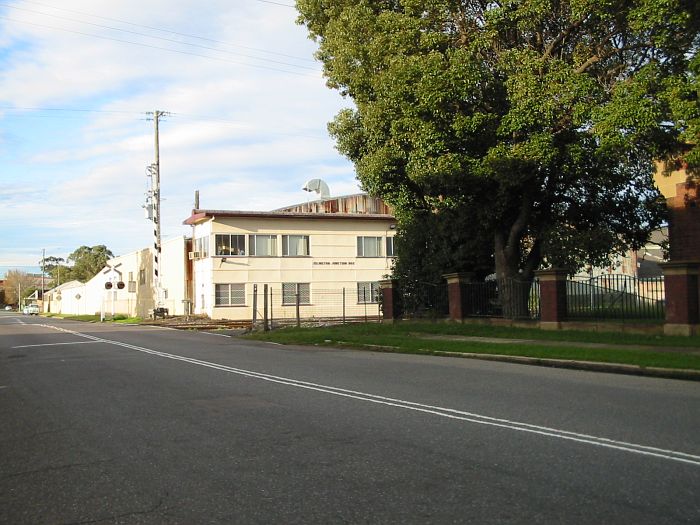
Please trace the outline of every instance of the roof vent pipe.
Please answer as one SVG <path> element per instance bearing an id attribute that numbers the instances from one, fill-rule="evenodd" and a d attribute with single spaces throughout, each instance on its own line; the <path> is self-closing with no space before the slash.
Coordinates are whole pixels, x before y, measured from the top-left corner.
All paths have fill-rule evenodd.
<path id="1" fill-rule="evenodd" d="M 319 194 L 322 199 L 330 198 L 330 191 L 328 186 L 323 180 L 319 179 L 312 179 L 307 181 L 302 188 L 304 191 L 311 192 L 315 192 Z"/>

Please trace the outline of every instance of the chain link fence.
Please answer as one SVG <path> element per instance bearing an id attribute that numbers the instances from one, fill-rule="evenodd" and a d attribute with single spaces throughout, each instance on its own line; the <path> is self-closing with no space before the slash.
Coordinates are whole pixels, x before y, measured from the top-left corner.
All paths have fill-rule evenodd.
<path id="1" fill-rule="evenodd" d="M 381 322 L 382 316 L 381 293 L 377 286 L 331 289 L 310 289 L 303 287 L 278 287 L 262 285 L 256 285 L 249 299 L 249 304 L 253 305 L 253 324 L 270 329 L 286 326 L 302 326 L 359 322 Z"/>

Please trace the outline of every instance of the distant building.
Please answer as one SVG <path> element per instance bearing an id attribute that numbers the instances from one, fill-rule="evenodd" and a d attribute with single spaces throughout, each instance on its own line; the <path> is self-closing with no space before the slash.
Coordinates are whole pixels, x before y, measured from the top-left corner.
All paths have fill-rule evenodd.
<path id="1" fill-rule="evenodd" d="M 80 315 L 109 314 L 114 313 L 145 318 L 152 314 L 157 297 L 155 288 L 152 249 L 146 248 L 109 260 L 104 269 L 86 283 L 71 280 L 46 292 L 43 311 L 60 314 Z M 184 236 L 176 237 L 162 242 L 161 270 L 162 306 L 168 309 L 170 315 L 180 315 L 185 313 L 187 251 L 188 241 Z M 111 288 L 106 288 L 107 282 Z"/>

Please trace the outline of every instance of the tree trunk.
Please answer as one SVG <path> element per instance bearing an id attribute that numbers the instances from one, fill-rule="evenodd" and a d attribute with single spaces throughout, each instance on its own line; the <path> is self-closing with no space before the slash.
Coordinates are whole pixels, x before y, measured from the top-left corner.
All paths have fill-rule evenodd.
<path id="1" fill-rule="evenodd" d="M 494 240 L 494 256 L 499 298 L 502 309 L 503 317 L 513 319 L 530 317 L 529 301 L 534 274 L 534 270 L 538 268 L 541 261 L 540 250 L 540 244 L 538 240 L 534 240 L 521 268 L 522 254 L 522 239 L 518 236 L 509 236 L 510 242 L 506 241 L 506 236 L 501 232 L 496 232 Z"/>

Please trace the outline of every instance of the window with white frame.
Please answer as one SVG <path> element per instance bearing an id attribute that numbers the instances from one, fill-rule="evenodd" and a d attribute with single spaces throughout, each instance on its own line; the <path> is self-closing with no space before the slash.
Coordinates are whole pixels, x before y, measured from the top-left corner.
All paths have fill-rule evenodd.
<path id="1" fill-rule="evenodd" d="M 277 256 L 278 252 L 277 243 L 277 235 L 259 235 L 255 234 L 253 235 L 249 235 L 249 251 L 251 256 Z"/>
<path id="2" fill-rule="evenodd" d="M 362 304 L 365 303 L 377 303 L 379 299 L 380 289 L 378 282 L 357 282 L 357 289 L 358 303 Z"/>
<path id="3" fill-rule="evenodd" d="M 209 236 L 204 236 L 199 238 L 195 239 L 194 244 L 194 251 L 199 253 L 200 257 L 204 258 L 209 257 Z"/>
<path id="4" fill-rule="evenodd" d="M 216 256 L 241 256 L 245 255 L 245 235 L 227 234 L 215 234 L 215 240 Z"/>
<path id="5" fill-rule="evenodd" d="M 386 239 L 386 256 L 388 257 L 392 257 L 395 255 L 394 250 L 394 237 L 392 236 L 387 236 Z"/>
<path id="6" fill-rule="evenodd" d="M 357 239 L 357 257 L 382 257 L 382 237 L 358 236 Z"/>
<path id="7" fill-rule="evenodd" d="M 215 284 L 215 306 L 245 306 L 245 283 L 226 283 L 224 284 Z"/>
<path id="8" fill-rule="evenodd" d="M 310 253 L 310 240 L 308 235 L 282 235 L 282 256 L 308 256 Z"/>
<path id="9" fill-rule="evenodd" d="M 296 304 L 296 296 L 299 295 L 299 304 L 310 304 L 310 283 L 282 283 L 282 305 L 292 305 Z"/>

